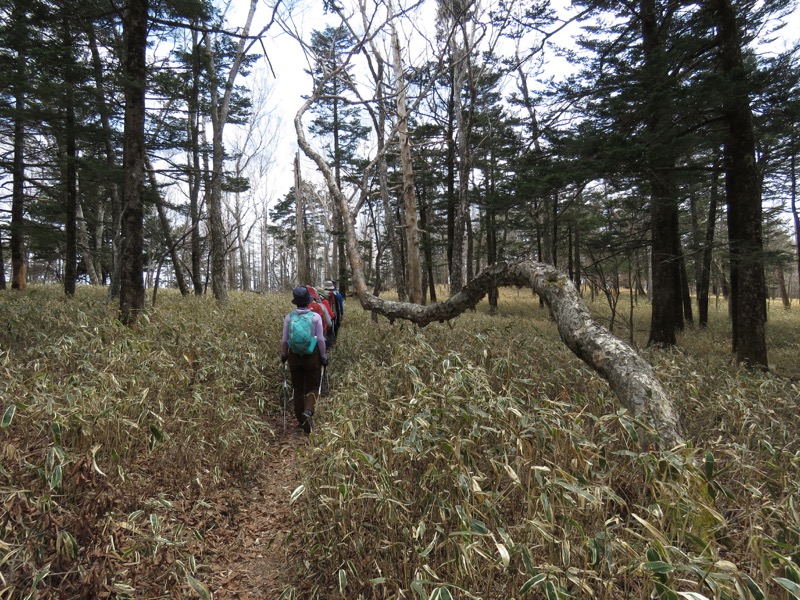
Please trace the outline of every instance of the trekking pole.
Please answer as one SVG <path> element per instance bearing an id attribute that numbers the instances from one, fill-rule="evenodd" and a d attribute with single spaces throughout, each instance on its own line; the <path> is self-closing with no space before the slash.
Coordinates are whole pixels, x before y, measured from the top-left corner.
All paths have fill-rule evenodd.
<path id="1" fill-rule="evenodd" d="M 322 365 L 322 372 L 320 378 L 319 388 L 318 391 L 318 398 L 322 397 L 321 396 L 322 383 L 326 373 L 326 367 Z"/>
<path id="2" fill-rule="evenodd" d="M 283 433 L 286 434 L 286 417 L 288 398 L 288 389 L 287 376 L 286 374 L 287 368 L 285 363 L 283 363 L 283 414 Z"/>

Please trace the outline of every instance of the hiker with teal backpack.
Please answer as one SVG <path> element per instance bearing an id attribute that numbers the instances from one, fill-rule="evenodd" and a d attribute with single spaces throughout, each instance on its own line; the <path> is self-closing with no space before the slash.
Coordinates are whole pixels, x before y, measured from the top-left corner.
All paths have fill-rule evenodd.
<path id="1" fill-rule="evenodd" d="M 284 364 L 288 362 L 293 390 L 294 411 L 299 424 L 307 434 L 312 430 L 315 405 L 320 392 L 323 368 L 327 365 L 328 359 L 321 317 L 307 307 L 313 299 L 305 285 L 294 288 L 292 302 L 297 308 L 285 316 L 281 344 L 281 359 Z"/>

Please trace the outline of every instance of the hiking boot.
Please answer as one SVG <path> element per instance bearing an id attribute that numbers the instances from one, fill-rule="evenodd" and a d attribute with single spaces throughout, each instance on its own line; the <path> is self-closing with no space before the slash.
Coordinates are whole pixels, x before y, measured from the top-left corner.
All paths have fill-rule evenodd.
<path id="1" fill-rule="evenodd" d="M 311 410 L 307 409 L 302 412 L 303 417 L 303 421 L 302 421 L 301 425 L 303 429 L 306 434 L 310 434 L 313 428 L 313 413 Z"/>

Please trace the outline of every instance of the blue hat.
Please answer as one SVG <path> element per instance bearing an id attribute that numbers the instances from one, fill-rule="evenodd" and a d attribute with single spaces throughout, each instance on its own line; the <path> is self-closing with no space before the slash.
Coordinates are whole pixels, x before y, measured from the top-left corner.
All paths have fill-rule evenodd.
<path id="1" fill-rule="evenodd" d="M 299 307 L 306 307 L 311 301 L 311 297 L 307 287 L 303 286 L 299 286 L 293 289 L 293 294 L 292 303 Z"/>

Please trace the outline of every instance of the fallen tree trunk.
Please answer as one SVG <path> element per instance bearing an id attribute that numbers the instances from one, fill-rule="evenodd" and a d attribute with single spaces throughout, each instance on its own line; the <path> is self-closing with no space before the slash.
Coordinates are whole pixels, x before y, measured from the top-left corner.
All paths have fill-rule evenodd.
<path id="1" fill-rule="evenodd" d="M 457 294 L 442 302 L 426 306 L 390 301 L 376 297 L 368 292 L 351 212 L 346 198 L 336 184 L 332 171 L 322 157 L 307 143 L 302 123 L 302 115 L 314 99 L 313 94 L 295 116 L 295 127 L 299 145 L 306 155 L 317 164 L 343 216 L 348 256 L 352 271 L 355 291 L 362 307 L 385 316 L 391 320 L 402 319 L 424 326 L 432 322 L 452 319 L 474 306 L 495 286 L 531 287 L 548 304 L 562 340 L 572 352 L 607 381 L 624 406 L 636 418 L 649 425 L 655 431 L 656 439 L 641 438 L 645 445 L 652 443 L 662 449 L 668 449 L 684 443 L 678 413 L 652 368 L 632 347 L 595 322 L 571 281 L 553 266 L 531 261 L 492 264 L 485 269 Z"/>

